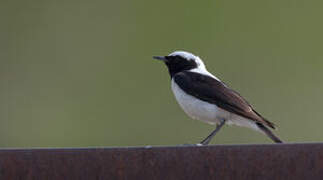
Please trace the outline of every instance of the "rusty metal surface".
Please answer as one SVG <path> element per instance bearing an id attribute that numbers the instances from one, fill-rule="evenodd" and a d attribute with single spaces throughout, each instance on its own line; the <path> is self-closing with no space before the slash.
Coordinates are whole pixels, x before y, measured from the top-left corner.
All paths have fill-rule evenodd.
<path id="1" fill-rule="evenodd" d="M 289 180 L 305 179 L 309 180 L 318 179 L 323 179 L 323 144 L 315 143 L 311 144 L 283 144 L 261 145 L 222 145 L 202 147 L 182 146 L 183 147 L 123 148 L 101 148 L 79 149 L 10 149 L 0 150 L 0 180 L 20 179 L 25 180 L 45 180 L 49 179 L 70 180 L 76 179 L 80 180 L 84 179 L 88 180 L 97 179 L 126 179 L 169 180 L 173 179 L 180 180 L 198 179 L 202 180 L 211 179 L 235 179 L 244 180 L 259 179 L 263 180 L 268 179 L 280 179 Z"/>

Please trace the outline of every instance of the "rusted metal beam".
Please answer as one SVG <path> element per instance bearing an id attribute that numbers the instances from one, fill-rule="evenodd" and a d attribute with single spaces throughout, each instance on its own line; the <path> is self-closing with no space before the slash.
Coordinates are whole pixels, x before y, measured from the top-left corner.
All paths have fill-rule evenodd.
<path id="1" fill-rule="evenodd" d="M 168 147 L 155 147 L 147 148 L 143 147 L 125 148 L 95 148 L 73 149 L 6 149 L 0 150 L 0 180 L 7 180 L 17 179 L 28 180 L 34 180 L 38 179 L 43 180 L 56 179 L 63 180 L 84 179 L 88 180 L 97 179 L 114 179 L 118 180 L 129 179 L 147 180 L 196 179 L 206 180 L 207 179 L 235 179 L 244 180 L 259 179 L 264 180 L 268 179 L 272 180 L 282 179 L 287 180 L 306 179 L 310 180 L 317 179 L 323 179 L 323 144 L 317 143 L 309 144 L 278 144 L 256 145 L 222 145 L 199 147 L 188 146 Z"/>

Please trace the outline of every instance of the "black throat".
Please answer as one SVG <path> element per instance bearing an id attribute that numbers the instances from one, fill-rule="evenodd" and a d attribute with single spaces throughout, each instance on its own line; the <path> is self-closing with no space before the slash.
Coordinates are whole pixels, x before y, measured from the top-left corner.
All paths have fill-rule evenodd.
<path id="1" fill-rule="evenodd" d="M 176 74 L 180 72 L 193 69 L 198 67 L 197 63 L 193 60 L 189 60 L 184 58 L 180 56 L 167 56 L 167 61 L 165 61 L 165 63 L 168 69 L 170 76 L 172 77 Z"/>

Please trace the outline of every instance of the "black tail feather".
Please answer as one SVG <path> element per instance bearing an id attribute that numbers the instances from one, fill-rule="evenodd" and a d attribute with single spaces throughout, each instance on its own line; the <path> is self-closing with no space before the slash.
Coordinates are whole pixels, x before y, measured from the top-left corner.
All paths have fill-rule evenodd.
<path id="1" fill-rule="evenodd" d="M 283 141 L 271 132 L 272 131 L 267 128 L 267 127 L 260 123 L 257 123 L 257 126 L 270 138 L 276 143 L 283 143 Z"/>

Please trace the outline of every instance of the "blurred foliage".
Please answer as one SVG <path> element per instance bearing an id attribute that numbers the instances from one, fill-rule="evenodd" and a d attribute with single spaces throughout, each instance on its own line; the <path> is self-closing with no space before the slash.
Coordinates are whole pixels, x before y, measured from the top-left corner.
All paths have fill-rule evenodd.
<path id="1" fill-rule="evenodd" d="M 48 147 L 170 145 L 199 142 L 212 131 L 214 127 L 188 118 L 177 104 L 170 89 L 170 80 L 165 66 L 151 59 L 153 55 L 166 55 L 175 50 L 183 50 L 190 51 L 198 55 L 205 61 L 209 70 L 248 99 L 260 113 L 279 126 L 277 135 L 288 142 L 323 141 L 322 127 L 323 77 L 322 47 L 323 47 L 322 1 L 284 0 L 262 1 L 253 0 L 215 1 L 123 1 L 109 0 L 77 1 L 4 0 L 0 1 L 0 87 L 0 147 Z M 261 134 L 245 128 L 226 126 L 211 143 L 272 143 L 269 139 Z"/>

